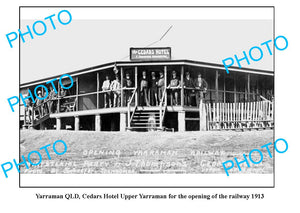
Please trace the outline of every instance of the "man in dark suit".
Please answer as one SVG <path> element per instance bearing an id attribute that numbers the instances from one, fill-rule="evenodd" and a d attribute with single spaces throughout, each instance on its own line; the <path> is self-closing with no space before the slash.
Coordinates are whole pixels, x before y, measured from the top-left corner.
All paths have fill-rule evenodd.
<path id="1" fill-rule="evenodd" d="M 158 106 L 158 85 L 157 87 L 158 81 L 155 75 L 155 72 L 151 72 L 150 87 L 149 91 L 150 103 L 153 106 Z"/>
<path id="2" fill-rule="evenodd" d="M 161 70 L 159 73 L 160 76 L 157 82 L 158 92 L 158 101 L 160 105 L 160 101 L 162 101 L 161 98 L 162 100 L 163 93 L 165 89 L 165 81 L 164 74 Z"/>
<path id="3" fill-rule="evenodd" d="M 148 82 L 147 78 L 146 71 L 143 71 L 142 74 L 142 79 L 140 81 L 140 102 L 142 106 L 150 106 L 148 96 Z"/>
<path id="4" fill-rule="evenodd" d="M 188 72 L 186 72 L 186 74 L 183 84 L 185 89 L 184 92 L 185 98 L 184 96 L 185 103 L 187 106 L 191 106 L 191 94 L 194 93 L 195 86 L 195 82 L 193 80 L 190 76 L 190 73 Z"/>
<path id="5" fill-rule="evenodd" d="M 180 87 L 180 82 L 178 78 L 177 77 L 176 72 L 174 69 L 172 73 L 172 78 L 168 87 L 169 88 L 171 89 L 171 104 L 174 105 L 178 105 L 178 98 L 179 100 L 178 96 L 180 95 L 178 95 Z"/>
<path id="6" fill-rule="evenodd" d="M 123 88 L 125 88 L 124 92 L 125 98 L 125 105 L 127 106 L 128 103 L 132 95 L 132 90 L 127 89 L 130 88 L 134 87 L 133 86 L 133 83 L 130 77 L 130 74 L 128 73 L 126 73 L 125 79 L 123 81 Z"/>
<path id="7" fill-rule="evenodd" d="M 195 87 L 197 90 L 196 95 L 196 99 L 197 107 L 199 107 L 200 101 L 201 99 L 202 101 L 204 97 L 204 93 L 206 93 L 208 86 L 207 82 L 202 78 L 200 73 L 199 72 L 198 77 L 195 81 Z"/>

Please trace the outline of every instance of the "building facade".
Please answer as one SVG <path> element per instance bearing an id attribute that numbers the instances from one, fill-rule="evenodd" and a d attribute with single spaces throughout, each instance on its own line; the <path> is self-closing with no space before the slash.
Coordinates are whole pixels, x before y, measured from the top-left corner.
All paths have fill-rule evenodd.
<path id="1" fill-rule="evenodd" d="M 139 52 L 135 50 L 134 54 L 142 53 L 143 58 L 138 55 L 131 55 L 131 60 L 113 62 L 68 73 L 73 79 L 73 86 L 67 90 L 63 90 L 57 80 L 55 83 L 58 93 L 38 106 L 33 104 L 29 107 L 20 106 L 20 127 L 24 128 L 45 129 L 58 129 L 109 131 L 150 131 L 159 130 L 182 131 L 191 131 L 220 129 L 273 128 L 274 73 L 270 71 L 233 67 L 229 68 L 230 74 L 226 74 L 223 65 L 189 60 L 172 60 L 169 52 L 162 52 L 163 56 L 149 58 L 149 52 Z M 36 86 L 40 84 L 46 85 L 50 91 L 49 84 L 44 84 L 48 81 L 59 76 L 53 77 L 27 83 L 20 85 L 20 91 L 25 97 L 29 88 L 32 92 Z M 62 83 L 66 86 L 71 84 L 70 79 L 64 79 Z M 40 90 L 43 95 L 46 91 Z"/>

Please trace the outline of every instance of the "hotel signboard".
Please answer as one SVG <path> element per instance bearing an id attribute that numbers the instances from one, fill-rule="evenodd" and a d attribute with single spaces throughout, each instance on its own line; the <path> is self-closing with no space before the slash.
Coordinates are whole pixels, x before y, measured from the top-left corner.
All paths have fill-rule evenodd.
<path id="1" fill-rule="evenodd" d="M 156 47 L 152 48 L 130 48 L 130 60 L 134 61 L 149 60 L 171 60 L 171 48 L 169 47 Z"/>

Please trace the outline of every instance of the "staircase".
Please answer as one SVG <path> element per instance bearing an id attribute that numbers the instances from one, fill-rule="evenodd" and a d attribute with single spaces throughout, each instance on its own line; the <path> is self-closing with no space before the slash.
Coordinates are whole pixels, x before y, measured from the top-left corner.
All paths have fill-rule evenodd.
<path id="1" fill-rule="evenodd" d="M 132 119 L 131 119 L 129 127 L 127 127 L 127 130 L 138 131 L 144 131 L 159 130 L 163 130 L 163 128 L 164 127 L 160 126 L 160 111 L 159 109 L 154 109 L 143 107 L 137 107 L 137 109 L 133 112 Z M 161 118 L 162 120 L 163 118 L 163 117 Z"/>
<path id="2" fill-rule="evenodd" d="M 41 116 L 37 115 L 36 117 L 36 111 L 37 107 L 41 107 L 42 106 L 33 107 L 32 110 L 31 121 L 29 121 L 24 118 L 24 123 L 23 128 L 26 129 L 33 128 L 39 125 L 43 122 L 50 118 L 50 115 L 49 110 L 47 104 L 44 104 L 45 108 L 46 106 L 47 108 L 43 115 Z"/>
<path id="3" fill-rule="evenodd" d="M 42 117 L 38 119 L 36 119 L 32 122 L 31 126 L 33 126 L 33 127 L 38 125 L 45 121 L 50 117 L 50 113 L 47 114 Z"/>
<path id="4" fill-rule="evenodd" d="M 162 96 L 160 100 L 160 105 L 157 107 L 146 107 L 138 106 L 137 103 L 137 89 L 136 87 L 127 105 L 128 106 L 127 117 L 127 125 L 126 129 L 128 130 L 135 131 L 150 131 L 161 130 L 165 130 L 167 129 L 163 126 L 164 118 L 166 113 L 167 107 L 167 98 L 166 94 L 167 88 L 164 89 Z M 136 99 L 133 110 L 131 109 L 134 98 L 136 98 Z"/>

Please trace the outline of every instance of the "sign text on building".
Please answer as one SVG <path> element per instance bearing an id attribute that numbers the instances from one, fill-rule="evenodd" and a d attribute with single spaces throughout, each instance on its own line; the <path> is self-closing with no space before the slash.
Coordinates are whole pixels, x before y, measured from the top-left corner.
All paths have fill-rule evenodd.
<path id="1" fill-rule="evenodd" d="M 130 48 L 130 60 L 171 60 L 171 48 L 169 47 L 156 47 L 152 48 Z"/>

